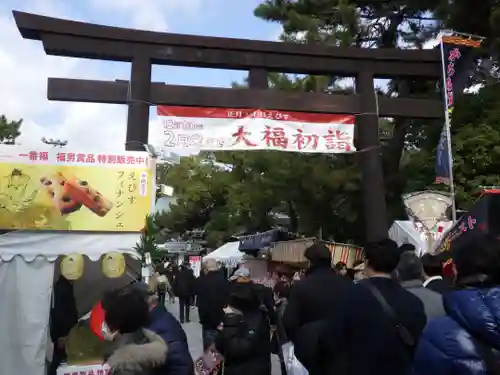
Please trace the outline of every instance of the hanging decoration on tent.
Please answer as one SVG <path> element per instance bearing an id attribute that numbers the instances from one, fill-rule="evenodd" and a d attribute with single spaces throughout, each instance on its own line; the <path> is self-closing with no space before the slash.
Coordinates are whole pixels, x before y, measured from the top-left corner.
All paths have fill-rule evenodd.
<path id="1" fill-rule="evenodd" d="M 81 278 L 83 274 L 84 268 L 84 259 L 81 254 L 73 253 L 65 256 L 61 262 L 61 272 L 62 276 L 69 280 L 77 280 Z"/>
<path id="2" fill-rule="evenodd" d="M 424 191 L 414 192 L 403 196 L 403 200 L 408 216 L 415 226 L 418 231 L 422 233 L 427 240 L 427 251 L 433 248 L 433 246 L 436 236 L 433 230 L 440 222 L 447 221 L 446 213 L 452 205 L 452 197 L 439 191 L 426 190 L 428 191 Z"/>
<path id="3" fill-rule="evenodd" d="M 116 252 L 111 252 L 104 255 L 101 266 L 103 274 L 110 278 L 117 278 L 122 276 L 125 272 L 126 266 L 126 262 L 124 257 L 122 253 Z"/>

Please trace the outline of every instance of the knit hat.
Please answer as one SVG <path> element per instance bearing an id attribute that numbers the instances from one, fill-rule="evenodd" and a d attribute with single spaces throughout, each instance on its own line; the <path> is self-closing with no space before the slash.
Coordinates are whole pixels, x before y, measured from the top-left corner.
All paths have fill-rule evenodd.
<path id="1" fill-rule="evenodd" d="M 229 280 L 232 281 L 236 280 L 239 278 L 249 278 L 250 276 L 250 272 L 247 268 L 242 267 L 238 269 L 234 272 L 234 273 L 230 278 Z"/>

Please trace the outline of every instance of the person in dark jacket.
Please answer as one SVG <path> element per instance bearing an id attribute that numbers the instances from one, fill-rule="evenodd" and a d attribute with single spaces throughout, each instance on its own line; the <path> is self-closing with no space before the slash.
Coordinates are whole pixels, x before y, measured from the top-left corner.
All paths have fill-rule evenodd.
<path id="1" fill-rule="evenodd" d="M 225 309 L 225 313 L 219 333 L 215 342 L 215 347 L 224 356 L 224 363 L 222 373 L 226 375 L 271 375 L 271 362 L 270 327 L 267 312 L 263 310 L 260 297 L 257 290 L 249 283 L 238 283 L 232 287 L 228 305 Z"/>
<path id="2" fill-rule="evenodd" d="M 447 316 L 435 319 L 428 324 L 420 341 L 415 356 L 412 374 L 417 375 L 481 375 L 498 374 L 500 361 L 500 246 L 499 239 L 489 235 L 485 236 L 479 239 L 474 237 L 461 244 L 459 248 L 451 249 L 455 272 L 455 289 L 447 292 L 443 297 Z"/>
<path id="3" fill-rule="evenodd" d="M 285 361 L 284 354 L 282 350 L 283 345 L 289 342 L 282 322 L 282 318 L 287 305 L 287 303 L 290 293 L 291 285 L 291 281 L 287 280 L 277 281 L 273 289 L 275 302 L 276 320 L 276 327 L 274 333 L 273 331 L 271 342 L 273 354 L 277 354 L 279 359 L 282 374 L 286 375 L 287 371 Z"/>
<path id="4" fill-rule="evenodd" d="M 174 266 L 170 263 L 169 263 L 166 268 L 164 273 L 167 278 L 168 282 L 170 286 L 169 299 L 169 301 L 171 304 L 175 302 L 175 294 L 173 293 L 172 286 L 174 282 L 175 277 L 173 267 Z"/>
<path id="5" fill-rule="evenodd" d="M 254 283 L 250 278 L 250 271 L 244 267 L 240 267 L 233 275 L 230 279 L 231 286 L 239 284 L 250 284 L 255 290 L 260 299 L 262 307 L 266 308 L 271 325 L 275 326 L 276 322 L 276 317 L 273 290 L 266 286 L 258 283 Z"/>
<path id="6" fill-rule="evenodd" d="M 297 337 L 297 333 L 301 327 L 309 323 L 326 319 L 335 311 L 338 305 L 341 295 L 348 290 L 351 283 L 347 278 L 338 276 L 334 269 L 331 266 L 331 252 L 324 244 L 316 243 L 306 249 L 304 255 L 309 261 L 311 265 L 307 271 L 304 278 L 294 283 L 291 289 L 288 303 L 283 315 L 283 324 L 288 338 L 294 341 Z"/>
<path id="7" fill-rule="evenodd" d="M 402 287 L 415 295 L 422 301 L 428 321 L 436 317 L 444 316 L 445 312 L 443 304 L 443 299 L 442 295 L 423 286 L 423 268 L 421 260 L 413 251 L 405 251 L 401 256 L 396 271 L 397 276 Z"/>
<path id="8" fill-rule="evenodd" d="M 415 346 L 426 324 L 426 317 L 423 304 L 419 298 L 407 291 L 391 278 L 391 273 L 396 269 L 401 255 L 396 243 L 388 238 L 374 243 L 367 243 L 364 249 L 366 279 L 357 284 L 351 284 L 351 289 L 339 308 L 344 311 L 341 319 L 338 314 L 330 321 L 329 332 L 321 347 L 320 355 L 331 358 L 331 366 L 322 374 L 351 375 L 385 374 L 404 375 L 410 370 Z M 391 313 L 386 308 L 384 304 L 388 305 Z"/>
<path id="9" fill-rule="evenodd" d="M 168 265 L 165 270 L 165 276 L 167 277 L 170 284 L 171 285 L 173 285 L 175 273 L 174 269 L 172 264 L 168 264 Z"/>
<path id="10" fill-rule="evenodd" d="M 192 269 L 191 268 L 189 263 L 184 263 L 176 276 L 174 280 L 173 289 L 174 294 L 178 297 L 179 301 L 179 318 L 181 323 L 190 322 L 190 309 L 195 293 L 195 286 L 196 278 Z"/>
<path id="11" fill-rule="evenodd" d="M 224 278 L 228 279 L 228 270 L 225 264 L 223 263 L 222 262 L 219 268 L 220 272 L 224 275 Z"/>
<path id="12" fill-rule="evenodd" d="M 445 293 L 448 289 L 447 285 L 443 278 L 442 271 L 442 263 L 439 257 L 426 253 L 421 258 L 424 270 L 424 287 L 434 291 L 441 294 Z"/>
<path id="13" fill-rule="evenodd" d="M 110 375 L 151 375 L 158 374 L 159 369 L 166 363 L 168 348 L 163 339 L 151 331 L 146 329 L 149 320 L 149 316 L 147 301 L 138 293 L 119 292 L 109 294 L 103 302 L 106 313 L 105 317 L 106 323 L 111 333 L 112 341 L 109 351 L 105 356 L 106 363 L 110 366 Z"/>
<path id="14" fill-rule="evenodd" d="M 50 312 L 50 336 L 54 346 L 52 361 L 49 366 L 48 375 L 56 375 L 57 369 L 61 363 L 67 360 L 66 348 L 66 340 L 71 330 L 78 323 L 78 314 L 75 299 L 73 286 L 71 281 L 67 280 L 64 276 L 60 275 L 53 287 L 52 306 Z"/>
<path id="15" fill-rule="evenodd" d="M 209 259 L 203 262 L 203 268 L 206 274 L 196 282 L 196 294 L 199 320 L 202 327 L 203 345 L 205 351 L 214 341 L 217 334 L 217 328 L 220 324 L 224 316 L 223 308 L 226 306 L 229 295 L 229 283 L 222 273 L 218 271 L 217 265 L 215 260 Z"/>
<path id="16" fill-rule="evenodd" d="M 310 261 L 310 267 L 303 278 L 292 285 L 288 302 L 282 317 L 283 326 L 287 338 L 294 344 L 295 354 L 311 375 L 319 374 L 324 375 L 330 364 L 330 358 L 320 350 L 321 342 L 320 338 L 325 332 L 325 326 L 330 319 L 334 319 L 341 312 L 340 305 L 344 298 L 344 294 L 349 292 L 352 283 L 347 277 L 339 276 L 331 266 L 331 252 L 323 243 L 315 243 L 305 250 L 304 256 Z"/>
<path id="17" fill-rule="evenodd" d="M 159 336 L 168 347 L 168 355 L 162 362 L 160 367 L 155 372 L 156 375 L 194 375 L 194 367 L 192 358 L 190 353 L 186 335 L 182 327 L 175 317 L 163 306 L 159 304 L 157 296 L 143 283 L 136 283 L 124 289 L 111 293 L 106 299 L 114 298 L 118 295 L 125 302 L 131 306 L 135 300 L 145 301 L 149 311 L 147 323 L 144 327 L 155 334 Z M 104 299 L 103 304 L 107 316 L 108 313 L 106 304 L 110 304 Z M 141 301 L 138 306 L 143 306 Z"/>

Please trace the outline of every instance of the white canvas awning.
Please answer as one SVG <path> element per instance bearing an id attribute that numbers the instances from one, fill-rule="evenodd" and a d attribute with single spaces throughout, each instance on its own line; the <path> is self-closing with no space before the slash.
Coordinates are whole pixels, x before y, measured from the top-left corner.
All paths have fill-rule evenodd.
<path id="1" fill-rule="evenodd" d="M 240 241 L 236 241 L 234 242 L 228 242 L 204 257 L 203 260 L 209 259 L 213 259 L 221 262 L 229 266 L 235 266 L 242 260 L 244 253 L 239 251 L 239 247 Z"/>
<path id="2" fill-rule="evenodd" d="M 85 233 L 63 232 L 25 231 L 15 231 L 0 235 L 0 260 L 7 262 L 16 256 L 20 256 L 27 262 L 33 261 L 37 257 L 41 257 L 45 258 L 50 262 L 54 262 L 59 256 L 74 253 L 78 253 L 86 255 L 91 260 L 97 260 L 104 254 L 113 251 L 117 251 L 129 254 L 133 256 L 138 256 L 134 249 L 133 249 L 140 239 L 140 234 L 136 233 Z"/>

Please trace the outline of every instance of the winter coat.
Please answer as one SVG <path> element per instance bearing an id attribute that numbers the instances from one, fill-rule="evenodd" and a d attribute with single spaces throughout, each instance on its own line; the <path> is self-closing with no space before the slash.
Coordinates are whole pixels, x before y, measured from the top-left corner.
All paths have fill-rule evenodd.
<path id="1" fill-rule="evenodd" d="M 158 305 L 150 311 L 150 319 L 151 323 L 148 329 L 159 335 L 168 346 L 169 350 L 168 358 L 162 367 L 156 374 L 161 375 L 193 375 L 193 361 L 189 349 L 186 335 L 182 327 L 175 317 L 162 306 Z"/>
<path id="2" fill-rule="evenodd" d="M 287 300 L 283 298 L 275 302 L 276 304 L 275 308 L 276 314 L 276 329 L 272 337 L 272 348 L 274 354 L 278 354 L 281 349 L 282 345 L 283 345 L 289 341 L 286 335 L 285 329 L 284 329 L 282 321 L 282 317 L 286 308 L 287 304 Z"/>
<path id="3" fill-rule="evenodd" d="M 224 316 L 223 308 L 226 306 L 229 296 L 229 282 L 220 271 L 210 271 L 204 276 L 198 279 L 196 283 L 196 290 L 198 313 L 200 323 L 204 329 L 216 329 L 221 322 Z"/>
<path id="4" fill-rule="evenodd" d="M 265 285 L 253 282 L 249 279 L 238 279 L 230 284 L 230 291 L 239 284 L 247 284 L 254 289 L 260 300 L 260 304 L 267 311 L 271 326 L 276 324 L 277 315 L 276 317 L 274 298 L 273 292 L 271 288 Z"/>
<path id="5" fill-rule="evenodd" d="M 440 316 L 444 316 L 445 314 L 442 295 L 432 290 L 425 288 L 421 280 L 410 280 L 401 282 L 401 286 L 416 296 L 422 301 L 427 318 L 427 321 Z"/>
<path id="6" fill-rule="evenodd" d="M 215 342 L 216 349 L 224 356 L 223 375 L 271 375 L 271 361 L 270 328 L 266 312 L 258 309 L 253 311 L 244 313 L 238 312 L 225 315 L 223 319 L 223 328 L 220 332 Z"/>
<path id="7" fill-rule="evenodd" d="M 50 335 L 53 343 L 55 342 L 60 338 L 66 337 L 74 326 L 78 323 L 78 314 L 75 300 L 73 284 L 62 276 L 60 277 L 53 287 L 52 306 L 50 312 Z"/>
<path id="8" fill-rule="evenodd" d="M 406 375 L 411 367 L 414 348 L 404 342 L 397 327 L 398 323 L 406 328 L 416 344 L 426 324 L 426 318 L 422 302 L 416 296 L 402 288 L 398 283 L 389 278 L 379 277 L 373 277 L 356 284 L 352 284 L 348 293 L 344 294 L 344 300 L 340 300 L 336 310 L 327 324 L 319 322 L 303 327 L 299 333 L 304 339 L 304 345 L 296 345 L 296 355 L 305 366 L 312 363 L 313 369 L 310 374 L 333 375 L 370 375 L 374 374 L 401 375 Z M 391 318 L 385 311 L 370 289 L 368 285 L 375 286 L 395 313 L 396 319 Z M 308 352 L 307 342 L 319 341 L 318 348 L 313 352 Z M 322 366 L 313 367 L 315 363 Z"/>
<path id="9" fill-rule="evenodd" d="M 110 368 L 110 375 L 154 375 L 158 369 L 164 364 L 167 359 L 167 344 L 158 335 L 148 330 L 142 329 L 133 333 L 119 334 L 112 344 L 111 352 L 106 361 Z"/>
<path id="10" fill-rule="evenodd" d="M 494 348 L 496 359 L 500 360 L 500 305 L 500 287 L 479 289 L 473 288 L 448 292 L 444 296 L 444 305 L 447 312 L 447 316 L 432 320 L 427 326 L 419 343 L 414 361 L 412 375 L 486 375 L 487 373 L 484 361 L 479 353 L 476 339 L 480 340 L 489 347 Z"/>
<path id="11" fill-rule="evenodd" d="M 282 318 L 283 325 L 286 332 L 287 337 L 294 341 L 296 334 L 301 327 L 309 323 L 329 318 L 334 311 L 338 308 L 338 302 L 342 299 L 341 295 L 346 291 L 352 283 L 346 278 L 338 276 L 334 270 L 327 264 L 325 265 L 312 266 L 307 272 L 305 277 L 301 280 L 293 284 L 290 293 L 287 306 Z"/>
<path id="12" fill-rule="evenodd" d="M 172 286 L 174 294 L 178 297 L 184 299 L 189 299 L 193 297 L 195 293 L 195 286 L 196 278 L 192 270 L 188 268 L 183 267 L 178 273 L 175 278 Z"/>
<path id="13" fill-rule="evenodd" d="M 438 293 L 443 294 L 448 291 L 448 287 L 445 280 L 441 277 L 437 277 L 425 282 L 424 281 L 424 286 L 428 289 L 432 290 Z"/>

